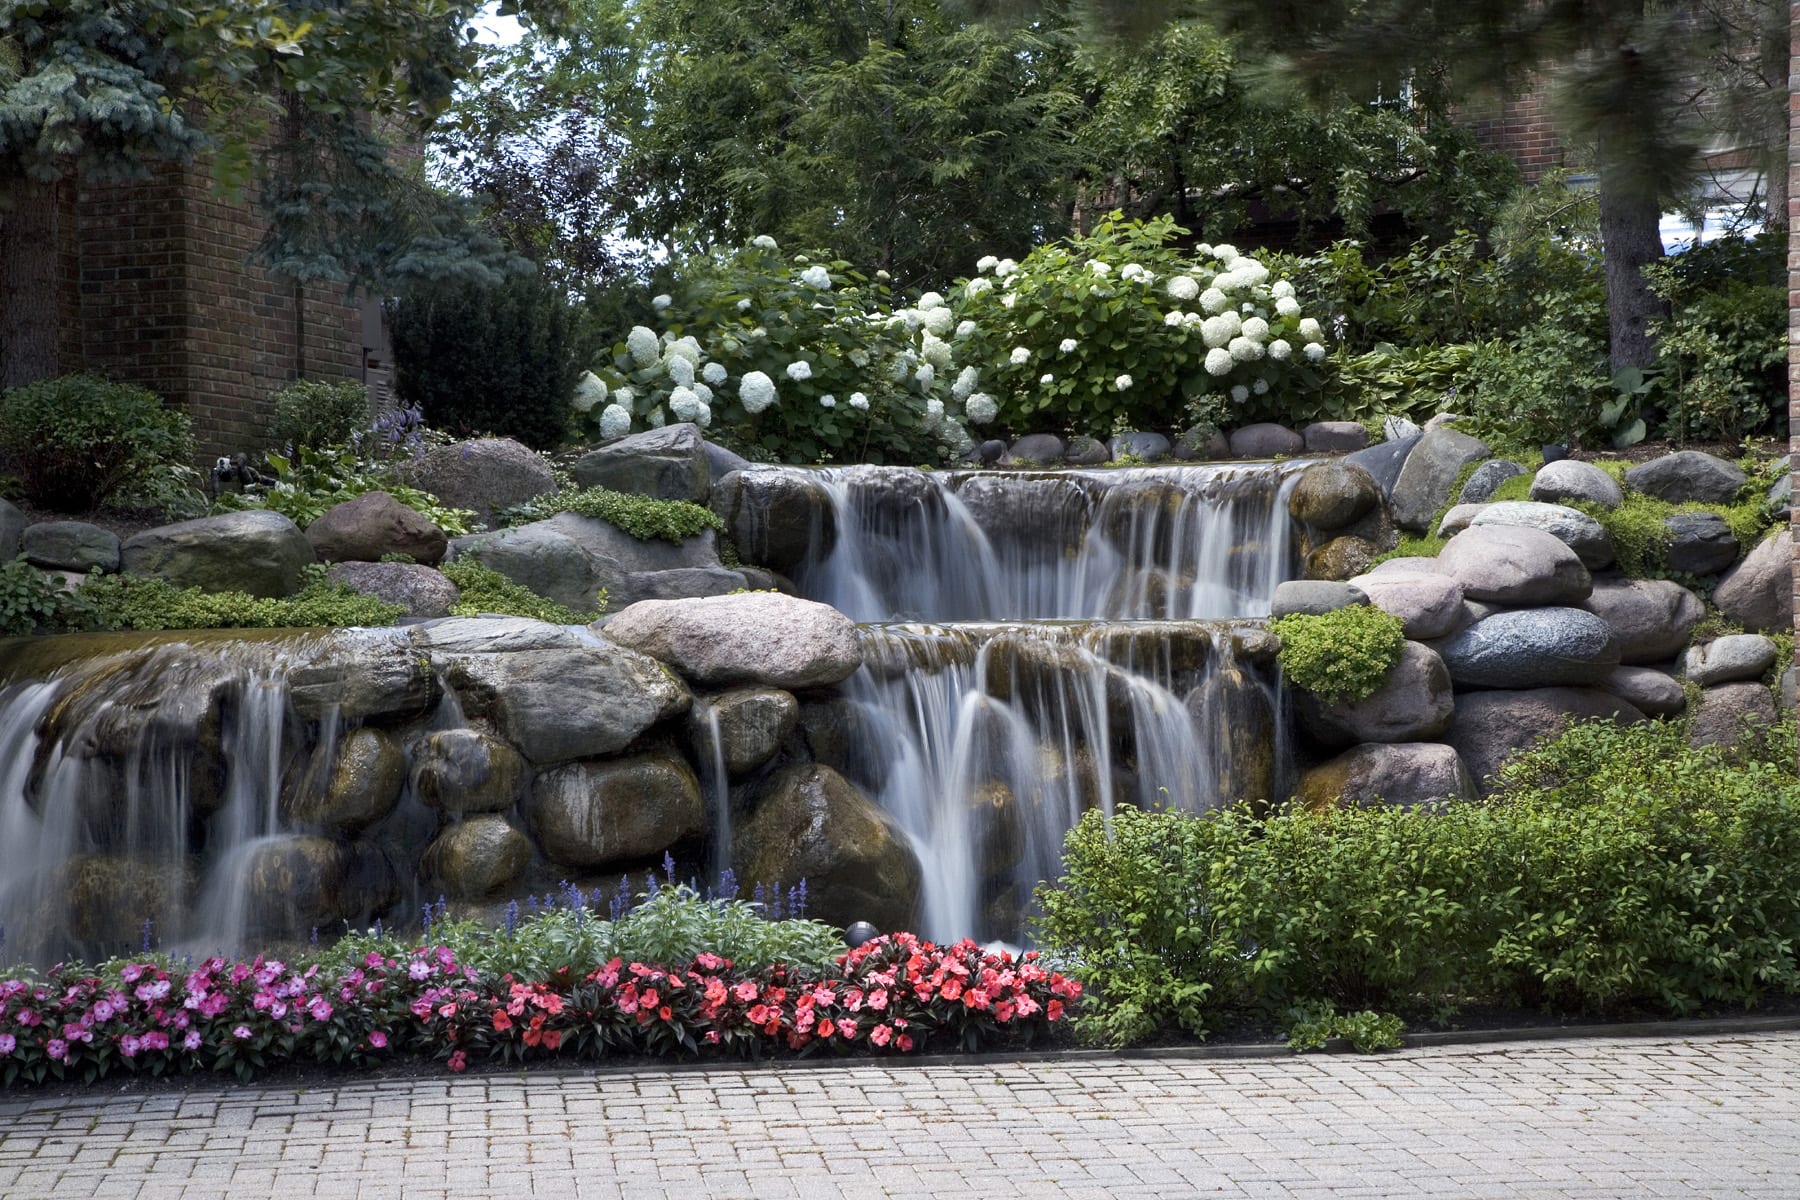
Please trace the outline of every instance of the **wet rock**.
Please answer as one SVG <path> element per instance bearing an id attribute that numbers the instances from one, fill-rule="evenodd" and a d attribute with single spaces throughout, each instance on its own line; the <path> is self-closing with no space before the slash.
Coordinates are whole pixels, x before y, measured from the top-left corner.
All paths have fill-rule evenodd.
<path id="1" fill-rule="evenodd" d="M 1327 746 L 1345 747 L 1360 743 L 1420 742 L 1437 738 L 1448 726 L 1454 710 L 1450 676 L 1441 657 L 1429 648 L 1411 640 L 1405 644 L 1401 657 L 1374 693 L 1360 701 L 1327 701 L 1303 689 L 1294 689 L 1297 710 L 1308 733 Z"/>
<path id="2" fill-rule="evenodd" d="M 1748 680 L 1760 679 L 1776 662 L 1777 648 L 1773 640 L 1758 634 L 1741 634 L 1724 636 L 1688 649 L 1683 662 L 1683 675 L 1701 688 Z"/>
<path id="3" fill-rule="evenodd" d="M 1178 461 L 1216 461 L 1232 456 L 1229 440 L 1224 433 L 1210 426 L 1200 426 L 1185 431 L 1179 435 L 1172 448 L 1172 457 Z"/>
<path id="4" fill-rule="evenodd" d="M 535 782 L 529 811 L 537 841 L 550 861 L 566 867 L 585 868 L 654 857 L 677 843 L 700 833 L 706 828 L 706 809 L 698 780 L 686 763 L 671 755 L 650 754 L 597 763 L 574 763 L 542 773 Z"/>
<path id="5" fill-rule="evenodd" d="M 386 492 L 373 491 L 333 506 L 306 527 L 306 536 L 320 562 L 377 562 L 386 554 L 404 554 L 426 567 L 434 566 L 443 560 L 449 541 L 436 525 Z"/>
<path id="6" fill-rule="evenodd" d="M 1623 493 L 1617 481 L 1605 471 L 1589 463 L 1568 459 L 1545 463 L 1535 475 L 1528 494 L 1530 500 L 1550 503 L 1564 503 L 1574 501 L 1585 501 L 1615 509 L 1623 500 Z"/>
<path id="7" fill-rule="evenodd" d="M 975 476 L 962 480 L 955 493 L 988 539 L 1004 544 L 1052 545 L 1065 553 L 1075 553 L 1080 547 L 1088 531 L 1089 499 L 1076 480 L 1065 477 L 1009 477 Z M 1133 485 L 1108 491 L 1104 507 L 1129 507 L 1132 502 L 1124 499 Z"/>
<path id="8" fill-rule="evenodd" d="M 189 910 L 197 879 L 191 864 L 184 862 L 158 862 L 124 856 L 89 854 L 71 857 L 53 869 L 46 891 L 47 900 L 29 929 L 8 929 L 9 949 L 16 953 L 35 953 L 34 942 L 42 941 L 44 948 L 73 945 L 91 947 L 95 958 L 124 946 L 139 946 L 145 922 L 149 922 L 154 936 L 180 929 L 180 916 Z"/>
<path id="9" fill-rule="evenodd" d="M 32 524 L 24 528 L 20 537 L 21 552 L 28 563 L 41 569 L 85 574 L 91 571 L 117 572 L 121 561 L 121 540 L 111 531 L 89 523 L 77 521 L 50 521 Z"/>
<path id="10" fill-rule="evenodd" d="M 1268 693 L 1249 673 L 1228 665 L 1217 670 L 1183 698 L 1203 745 L 1216 748 L 1217 785 L 1220 803 L 1262 805 L 1275 801 L 1276 767 L 1275 710 Z"/>
<path id="11" fill-rule="evenodd" d="M 1795 549 L 1791 531 L 1783 528 L 1777 535 L 1764 539 L 1734 568 L 1723 577 L 1714 593 L 1713 600 L 1724 616 L 1742 625 L 1746 630 L 1769 633 L 1790 631 L 1794 625 L 1794 594 L 1793 569 Z"/>
<path id="12" fill-rule="evenodd" d="M 862 653 L 853 622 L 829 606 L 779 594 L 755 593 L 689 600 L 645 601 L 632 605 L 606 623 L 603 633 L 610 640 L 660 659 L 702 687 L 725 687 L 744 684 L 790 689 L 829 685 L 848 678 L 862 663 Z"/>
<path id="13" fill-rule="evenodd" d="M 1344 581 L 1360 575 L 1369 570 L 1374 559 L 1382 552 L 1376 544 L 1360 537 L 1340 535 L 1307 554 L 1303 567 L 1305 578 L 1317 581 Z"/>
<path id="14" fill-rule="evenodd" d="M 1627 725 L 1643 719 L 1643 713 L 1616 695 L 1595 688 L 1549 687 L 1518 690 L 1471 692 L 1456 696 L 1454 717 L 1443 739 L 1459 752 L 1484 796 L 1492 790 L 1491 779 L 1511 755 L 1558 733 L 1573 721 L 1603 719 Z"/>
<path id="15" fill-rule="evenodd" d="M 121 568 L 123 572 L 159 578 L 181 588 L 198 587 L 208 591 L 243 591 L 255 596 L 278 597 L 290 595 L 301 588 L 303 569 L 315 561 L 313 549 L 300 529 L 285 516 L 266 510 L 248 510 L 176 523 L 148 530 L 128 538 L 121 547 Z"/>
<path id="16" fill-rule="evenodd" d="M 704 530 L 677 543 L 658 538 L 638 539 L 602 519 L 564 512 L 548 519 L 488 534 L 459 537 L 452 542 L 452 557 L 473 559 L 529 589 L 578 612 L 596 610 L 600 590 L 629 589 L 631 576 L 685 568 L 720 569 L 713 530 Z"/>
<path id="17" fill-rule="evenodd" d="M 354 833 L 376 823 L 393 811 L 406 777 L 406 757 L 390 735 L 374 728 L 364 727 L 346 731 L 334 747 L 315 755 L 309 767 L 282 798 L 282 815 L 290 822 L 336 833 Z"/>
<path id="18" fill-rule="evenodd" d="M 1290 516 L 1319 530 L 1328 532 L 1345 529 L 1381 504 L 1381 491 L 1374 479 L 1366 470 L 1343 461 L 1317 463 L 1305 469 L 1289 498 L 1288 507 Z"/>
<path id="19" fill-rule="evenodd" d="M 1686 710 L 1687 703 L 1686 694 L 1680 682 L 1665 672 L 1642 666 L 1621 666 L 1613 671 L 1603 686 L 1605 690 L 1648 716 L 1677 716 Z"/>
<path id="20" fill-rule="evenodd" d="M 813 764 L 786 768 L 770 779 L 750 819 L 738 826 L 732 847 L 740 879 L 791 888 L 805 878 L 808 886 L 809 912 L 814 918 L 840 927 L 863 919 L 884 930 L 913 929 L 917 917 L 921 874 L 919 864 L 899 827 L 852 784 L 829 767 Z"/>
<path id="21" fill-rule="evenodd" d="M 1450 498 L 1450 491 L 1465 466 L 1492 456 L 1486 443 L 1447 427 L 1441 427 L 1425 433 L 1407 458 L 1396 478 L 1389 497 L 1391 513 L 1397 525 L 1406 530 L 1422 532 L 1428 528 L 1432 518 Z"/>
<path id="22" fill-rule="evenodd" d="M 459 589 L 449 579 L 432 567 L 412 563 L 355 561 L 336 563 L 327 570 L 327 579 L 345 585 L 358 592 L 405 608 L 407 617 L 428 618 L 446 617 L 460 596 Z"/>
<path id="23" fill-rule="evenodd" d="M 1467 479 L 1458 497 L 1458 504 L 1470 504 L 1485 503 L 1493 500 L 1496 493 L 1507 480 L 1526 474 L 1526 469 L 1518 463 L 1509 460 L 1495 459 L 1481 464 Z"/>
<path id="24" fill-rule="evenodd" d="M 747 590 L 749 581 L 745 573 L 721 567 L 689 567 L 631 574 L 608 589 L 608 607 L 617 612 L 643 599 L 667 600 L 726 595 Z"/>
<path id="25" fill-rule="evenodd" d="M 800 710 L 794 695 L 777 688 L 738 688 L 701 699 L 688 713 L 688 735 L 696 760 L 704 766 L 712 762 L 716 743 L 728 776 L 739 779 L 769 761 L 794 730 Z"/>
<path id="26" fill-rule="evenodd" d="M 440 885 L 449 899 L 471 901 L 503 895 L 518 884 L 533 856 L 531 841 L 499 815 L 485 814 L 472 816 L 449 825 L 424 852 L 421 865 L 426 877 Z"/>
<path id="27" fill-rule="evenodd" d="M 455 814 L 503 812 L 512 808 L 522 796 L 529 771 L 522 757 L 513 747 L 493 737 L 468 728 L 431 731 L 421 738 L 413 750 L 413 779 L 418 798 L 426 806 Z"/>
<path id="28" fill-rule="evenodd" d="M 1602 617 L 1610 627 L 1624 665 L 1665 662 L 1686 647 L 1692 631 L 1705 615 L 1705 605 L 1695 594 L 1673 581 L 1612 578 L 1596 580 L 1592 594 L 1579 606 Z"/>
<path id="29" fill-rule="evenodd" d="M 1361 423 L 1352 421 L 1323 421 L 1309 424 L 1301 431 L 1304 449 L 1307 453 L 1349 453 L 1365 449 L 1369 443 L 1368 431 Z"/>
<path id="30" fill-rule="evenodd" d="M 743 560 L 791 575 L 807 561 L 824 561 L 835 541 L 835 518 L 830 496 L 820 484 L 801 470 L 755 466 L 729 474 L 716 482 L 709 498 L 710 507 L 725 521 L 726 531 Z"/>
<path id="31" fill-rule="evenodd" d="M 1423 437 L 1421 432 L 1397 439 L 1385 441 L 1348 455 L 1344 462 L 1366 469 L 1382 489 L 1384 496 L 1390 496 L 1407 458 Z"/>
<path id="32" fill-rule="evenodd" d="M 315 928 L 326 928 L 359 913 L 361 906 L 350 893 L 351 855 L 339 841 L 316 836 L 288 835 L 265 840 L 251 850 L 242 879 L 250 927 L 269 935 L 304 936 Z"/>
<path id="33" fill-rule="evenodd" d="M 709 495 L 712 478 L 710 461 L 702 434 L 694 423 L 680 422 L 616 439 L 580 457 L 569 470 L 578 485 L 584 488 L 598 487 L 656 498 L 704 503 Z"/>
<path id="34" fill-rule="evenodd" d="M 1734 682 L 1704 689 L 1689 721 L 1689 745 L 1696 747 L 1715 746 L 1730 747 L 1765 736 L 1779 718 L 1774 695 L 1768 687 L 1759 682 Z"/>
<path id="35" fill-rule="evenodd" d="M 1111 461 L 1114 455 L 1107 445 L 1094 438 L 1079 435 L 1070 439 L 1065 451 L 1065 462 L 1071 466 L 1098 466 Z"/>
<path id="36" fill-rule="evenodd" d="M 1476 791 L 1470 775 L 1454 749 L 1438 742 L 1359 745 L 1302 775 L 1296 798 L 1309 807 L 1324 808 L 1339 804 L 1362 807 L 1382 805 L 1408 808 L 1437 801 L 1475 799 Z"/>
<path id="37" fill-rule="evenodd" d="M 1736 562 L 1741 547 L 1725 518 L 1713 513 L 1684 512 L 1671 515 L 1665 519 L 1665 561 L 1671 571 L 1697 575 L 1710 575 L 1726 569 Z"/>
<path id="38" fill-rule="evenodd" d="M 1024 435 L 1012 443 L 1005 461 L 1009 466 L 1053 466 L 1062 462 L 1066 447 L 1062 439 L 1051 434 L 1038 433 Z"/>
<path id="39" fill-rule="evenodd" d="M 1464 623 L 1463 590 L 1456 580 L 1443 575 L 1421 572 L 1414 574 L 1396 572 L 1387 574 L 1371 573 L 1355 577 L 1350 583 L 1368 595 L 1371 604 L 1401 619 L 1406 638 L 1418 640 L 1448 636 Z"/>
<path id="40" fill-rule="evenodd" d="M 1512 605 L 1553 605 L 1575 603 L 1587 598 L 1592 589 L 1591 575 L 1575 553 L 1558 538 L 1539 529 L 1506 525 L 1474 525 L 1451 539 L 1437 556 L 1437 572 L 1458 581 L 1466 598 Z"/>
<path id="41" fill-rule="evenodd" d="M 305 644 L 287 674 L 290 701 L 298 714 L 307 720 L 338 719 L 353 721 L 395 719 L 419 714 L 433 707 L 442 695 L 438 679 L 428 659 L 402 629 L 341 632 Z"/>
<path id="42" fill-rule="evenodd" d="M 1008 879 L 1022 861 L 1025 849 L 1026 834 L 1018 800 L 1012 789 L 1002 780 L 989 780 L 974 789 L 968 798 L 969 835 L 977 849 L 976 859 L 978 870 L 984 879 Z"/>
<path id="43" fill-rule="evenodd" d="M 558 489 L 550 466 L 543 458 L 516 440 L 484 437 L 431 449 L 404 472 L 409 483 L 433 494 L 446 506 L 473 510 L 484 524 L 493 525 L 496 513 Z"/>
<path id="44" fill-rule="evenodd" d="M 1519 689 L 1603 683 L 1620 660 L 1607 622 L 1586 610 L 1562 607 L 1502 611 L 1474 623 L 1438 646 L 1457 688 Z"/>
<path id="45" fill-rule="evenodd" d="M 1625 474 L 1625 483 L 1634 490 L 1671 503 L 1694 501 L 1703 503 L 1730 504 L 1747 481 L 1746 474 L 1734 464 L 1701 451 L 1685 450 L 1672 453 L 1631 468 Z"/>
<path id="46" fill-rule="evenodd" d="M 1567 506 L 1534 501 L 1490 503 L 1484 506 L 1470 517 L 1469 527 L 1504 526 L 1537 529 L 1549 534 L 1568 546 L 1591 572 L 1612 565 L 1616 554 L 1611 534 L 1593 517 Z"/>
<path id="47" fill-rule="evenodd" d="M 1305 443 L 1302 435 L 1281 425 L 1270 423 L 1257 423 L 1234 430 L 1229 434 L 1228 441 L 1231 457 L 1245 459 L 1264 459 L 1298 455 L 1305 451 Z"/>
<path id="48" fill-rule="evenodd" d="M 1321 615 L 1348 607 L 1370 604 L 1369 596 L 1359 587 L 1350 583 L 1319 580 L 1290 580 L 1277 586 L 1271 602 L 1271 619 L 1295 614 Z"/>

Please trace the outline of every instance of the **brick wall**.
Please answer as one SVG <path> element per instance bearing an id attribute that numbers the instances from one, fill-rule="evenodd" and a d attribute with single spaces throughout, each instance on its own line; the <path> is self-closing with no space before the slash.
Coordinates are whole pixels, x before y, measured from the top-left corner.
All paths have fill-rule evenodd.
<path id="1" fill-rule="evenodd" d="M 1789 143 L 1788 191 L 1789 358 L 1790 473 L 1800 458 L 1800 0 L 1790 3 Z M 1796 600 L 1800 600 L 1800 555 L 1796 555 L 1795 567 Z M 1791 519 L 1800 524 L 1800 509 L 1794 509 Z M 1796 604 L 1797 628 L 1800 628 L 1800 604 Z M 1795 665 L 1800 666 L 1800 654 Z"/>
<path id="2" fill-rule="evenodd" d="M 1485 146 L 1508 154 L 1519 166 L 1526 182 L 1535 183 L 1549 169 L 1569 165 L 1547 108 L 1544 90 L 1539 88 L 1469 114 L 1469 122 L 1478 140 Z"/>

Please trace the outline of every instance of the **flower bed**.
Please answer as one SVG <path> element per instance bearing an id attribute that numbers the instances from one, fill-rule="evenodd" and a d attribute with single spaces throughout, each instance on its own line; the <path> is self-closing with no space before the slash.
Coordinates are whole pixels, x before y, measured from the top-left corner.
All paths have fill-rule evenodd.
<path id="1" fill-rule="evenodd" d="M 0 1080 L 9 1085 L 61 1080 L 93 1081 L 120 1070 L 161 1075 L 198 1071 L 231 1072 L 244 1079 L 275 1066 L 329 1064 L 357 1069 L 407 1057 L 442 1060 L 455 1072 L 480 1059 L 516 1061 L 709 1054 L 753 1059 L 779 1053 L 906 1054 L 1031 1043 L 1064 1019 L 1081 994 L 1080 984 L 1042 966 L 1032 952 L 1019 957 L 986 952 L 969 941 L 942 947 L 901 932 L 842 954 L 826 972 L 780 963 L 747 970 L 708 952 L 679 967 L 613 959 L 585 975 L 563 967 L 544 979 L 484 978 L 442 943 L 391 956 L 378 950 L 303 967 L 261 957 L 246 963 L 212 957 L 188 968 L 147 959 L 118 963 L 93 974 L 56 967 L 42 980 L 0 980 Z"/>

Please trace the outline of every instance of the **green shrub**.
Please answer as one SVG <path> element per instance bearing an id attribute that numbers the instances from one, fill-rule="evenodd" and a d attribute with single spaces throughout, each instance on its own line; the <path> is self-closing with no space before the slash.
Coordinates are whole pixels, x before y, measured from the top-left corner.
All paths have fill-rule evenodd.
<path id="1" fill-rule="evenodd" d="M 175 466 L 187 466 L 194 453 L 188 416 L 164 406 L 154 392 L 85 375 L 69 375 L 0 392 L 0 450 L 17 463 L 25 497 L 34 505 L 60 512 L 87 513 L 132 488 L 135 481 Z"/>
<path id="2" fill-rule="evenodd" d="M 1787 293 L 1784 286 L 1733 281 L 1716 292 L 1704 293 L 1677 304 L 1671 319 L 1658 325 L 1657 361 L 1665 381 L 1665 433 L 1681 442 L 1691 438 L 1737 440 L 1762 431 L 1785 412 L 1787 347 Z"/>
<path id="3" fill-rule="evenodd" d="M 1401 619 L 1371 605 L 1358 605 L 1321 615 L 1295 614 L 1271 622 L 1268 628 L 1282 640 L 1278 659 L 1288 681 L 1328 700 L 1360 701 L 1373 693 L 1400 659 L 1406 641 Z"/>
<path id="4" fill-rule="evenodd" d="M 558 625 L 585 624 L 595 619 L 606 607 L 606 592 L 602 588 L 596 598 L 596 609 L 592 612 L 577 612 L 539 595 L 471 558 L 460 558 L 442 565 L 440 571 L 458 587 L 461 597 L 451 608 L 452 615 L 469 616 L 501 614 L 528 618 Z"/>
<path id="5" fill-rule="evenodd" d="M 406 609 L 318 577 L 292 596 L 281 598 L 256 597 L 240 592 L 208 592 L 198 588 L 183 589 L 161 580 L 128 575 L 115 575 L 89 579 L 77 597 L 86 614 L 86 624 L 93 629 L 154 631 L 176 629 L 357 627 L 393 625 Z"/>
<path id="6" fill-rule="evenodd" d="M 1321 418 L 1364 421 L 1397 414 L 1421 421 L 1441 411 L 1464 411 L 1475 389 L 1474 367 L 1484 353 L 1493 353 L 1493 343 L 1455 343 L 1402 348 L 1383 342 L 1364 354 L 1333 356 L 1334 373 L 1326 385 L 1320 409 Z"/>
<path id="7" fill-rule="evenodd" d="M 55 629 L 64 621 L 68 608 L 66 594 L 53 581 L 31 566 L 22 556 L 0 563 L 0 637 L 27 636 L 41 631 Z"/>
<path id="8" fill-rule="evenodd" d="M 275 414 L 272 432 L 276 446 L 314 448 L 347 443 L 355 433 L 368 427 L 370 419 L 367 388 L 354 380 L 326 381 L 302 379 L 273 393 Z"/>
<path id="9" fill-rule="evenodd" d="M 1534 447 L 1549 444 L 1577 446 L 1603 441 L 1602 409 L 1615 398 L 1608 369 L 1605 338 L 1576 332 L 1553 320 L 1524 329 L 1514 345 L 1488 344 L 1469 366 L 1476 385 L 1465 430 L 1491 443 Z"/>
<path id="10" fill-rule="evenodd" d="M 662 539 L 677 543 L 709 529 L 723 531 L 723 520 L 706 507 L 686 501 L 665 500 L 596 487 L 584 490 L 569 489 L 538 497 L 507 512 L 506 516 L 510 524 L 541 520 L 565 511 L 606 521 L 638 540 Z"/>

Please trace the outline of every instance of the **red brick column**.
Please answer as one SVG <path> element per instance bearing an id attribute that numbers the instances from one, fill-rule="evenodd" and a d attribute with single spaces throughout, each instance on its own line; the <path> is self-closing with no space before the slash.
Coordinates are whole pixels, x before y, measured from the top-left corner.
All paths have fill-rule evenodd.
<path id="1" fill-rule="evenodd" d="M 1790 0 L 1790 39 L 1788 177 L 1788 197 L 1789 369 L 1790 473 L 1791 480 L 1800 456 L 1800 0 Z M 1800 544 L 1800 508 L 1792 508 L 1790 518 L 1796 535 L 1796 542 Z M 1795 589 L 1796 599 L 1800 601 L 1800 554 L 1796 554 Z M 1800 630 L 1800 604 L 1796 604 L 1796 627 Z M 1800 652 L 1796 652 L 1796 665 L 1800 667 Z"/>

